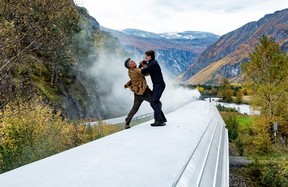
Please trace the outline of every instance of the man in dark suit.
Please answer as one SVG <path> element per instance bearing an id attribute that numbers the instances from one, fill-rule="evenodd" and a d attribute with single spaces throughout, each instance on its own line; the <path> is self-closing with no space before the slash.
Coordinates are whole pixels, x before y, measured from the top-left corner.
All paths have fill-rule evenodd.
<path id="1" fill-rule="evenodd" d="M 152 50 L 150 50 L 145 52 L 145 56 L 146 60 L 148 63 L 146 67 L 142 69 L 141 68 L 141 73 L 144 75 L 150 74 L 151 79 L 153 84 L 152 97 L 150 104 L 154 111 L 154 116 L 155 122 L 150 125 L 153 126 L 162 126 L 166 125 L 167 120 L 162 110 L 162 104 L 160 100 L 161 97 L 166 85 L 165 84 L 161 70 L 161 69 L 158 63 L 155 59 L 155 52 Z"/>

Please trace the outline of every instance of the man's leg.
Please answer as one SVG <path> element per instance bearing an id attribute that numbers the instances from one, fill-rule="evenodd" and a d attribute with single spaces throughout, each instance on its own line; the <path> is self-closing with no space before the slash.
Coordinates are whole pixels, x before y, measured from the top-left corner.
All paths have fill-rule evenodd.
<path id="1" fill-rule="evenodd" d="M 155 112 L 154 105 L 151 104 L 153 95 L 153 93 L 150 89 L 150 88 L 147 87 L 147 88 L 144 93 L 142 97 L 143 99 L 144 100 L 150 103 L 150 104 L 154 111 L 154 119 L 156 119 L 156 114 L 155 116 L 156 113 Z M 162 108 L 162 104 L 161 102 L 161 106 Z M 167 121 L 166 119 L 165 123 Z"/>
<path id="2" fill-rule="evenodd" d="M 128 114 L 125 120 L 126 121 L 125 128 L 126 130 L 126 128 L 130 128 L 130 123 L 133 117 L 137 112 L 139 109 L 139 108 L 143 101 L 138 95 L 134 94 L 134 103 L 132 108 Z"/>
<path id="3" fill-rule="evenodd" d="M 164 123 L 168 121 L 167 120 L 162 110 L 162 104 L 160 100 L 161 108 L 161 117 Z"/>
<path id="4" fill-rule="evenodd" d="M 150 103 L 151 103 L 152 99 L 152 94 L 154 93 L 150 90 L 151 89 L 147 87 L 144 93 L 143 94 L 142 99 Z"/>
<path id="5" fill-rule="evenodd" d="M 153 88 L 153 90 L 152 99 L 150 104 L 154 111 L 154 115 L 155 121 L 153 124 L 150 125 L 154 126 L 158 126 L 165 125 L 164 123 L 164 119 L 162 119 L 162 111 L 161 109 L 162 105 L 160 101 L 160 97 L 161 97 L 163 92 L 165 88 L 165 85 L 155 85 Z"/>

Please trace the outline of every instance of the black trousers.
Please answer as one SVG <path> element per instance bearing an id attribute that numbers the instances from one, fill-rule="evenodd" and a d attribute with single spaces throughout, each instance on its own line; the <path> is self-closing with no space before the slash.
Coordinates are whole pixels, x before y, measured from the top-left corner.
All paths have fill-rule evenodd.
<path id="1" fill-rule="evenodd" d="M 127 125 L 129 125 L 134 115 L 136 114 L 140 107 L 143 101 L 146 101 L 150 103 L 152 98 L 152 91 L 147 87 L 144 93 L 142 94 L 144 95 L 138 95 L 134 93 L 134 103 L 132 108 L 128 114 L 125 120 Z"/>
<path id="2" fill-rule="evenodd" d="M 165 84 L 156 84 L 152 86 L 154 87 L 153 88 L 152 99 L 150 103 L 150 104 L 154 111 L 154 116 L 155 122 L 159 122 L 163 123 L 163 122 L 167 121 L 162 110 L 162 102 L 161 104 L 160 99 L 165 88 Z"/>

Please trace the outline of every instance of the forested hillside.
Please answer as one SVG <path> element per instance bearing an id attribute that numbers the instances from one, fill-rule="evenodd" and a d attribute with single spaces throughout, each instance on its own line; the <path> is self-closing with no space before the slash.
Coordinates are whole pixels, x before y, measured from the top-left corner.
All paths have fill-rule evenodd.
<path id="1" fill-rule="evenodd" d="M 23 0 L 0 0 L 0 173 L 5 172 L 18 167 L 60 152 L 121 130 L 120 126 L 100 124 L 93 126 L 87 125 L 88 120 L 95 120 L 104 117 L 111 117 L 127 111 L 122 109 L 123 105 L 113 105 L 111 101 L 113 90 L 113 79 L 107 79 L 123 72 L 103 71 L 118 63 L 125 70 L 122 63 L 122 57 L 115 61 L 115 55 L 127 55 L 117 40 L 109 34 L 99 30 L 100 26 L 98 22 L 88 14 L 85 9 L 77 7 L 72 0 L 43 0 L 39 1 Z"/>
<path id="2" fill-rule="evenodd" d="M 99 25 L 97 21 L 89 15 L 85 9 L 77 7 L 72 0 L 50 0 L 38 1 L 22 0 L 12 1 L 0 0 L 0 92 L 0 108 L 4 109 L 5 105 L 12 102 L 29 101 L 39 98 L 56 110 L 60 110 L 65 117 L 72 119 L 105 117 L 115 115 L 115 111 L 122 111 L 113 109 L 104 102 L 103 97 L 113 90 L 109 81 L 106 86 L 102 86 L 101 80 L 95 78 L 90 70 L 104 56 L 112 56 L 109 54 L 125 54 L 124 50 L 117 40 L 109 34 L 99 30 Z"/>

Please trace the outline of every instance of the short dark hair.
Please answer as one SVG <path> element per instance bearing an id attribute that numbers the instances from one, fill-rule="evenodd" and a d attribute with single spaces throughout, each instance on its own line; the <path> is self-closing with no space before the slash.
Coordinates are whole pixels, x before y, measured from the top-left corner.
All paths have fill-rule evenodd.
<path id="1" fill-rule="evenodd" d="M 145 54 L 145 55 L 150 56 L 152 60 L 155 60 L 155 54 L 154 50 L 148 50 L 150 51 L 146 51 Z"/>
<path id="2" fill-rule="evenodd" d="M 129 58 L 125 61 L 124 66 L 129 69 L 129 63 L 131 59 L 132 58 Z"/>

